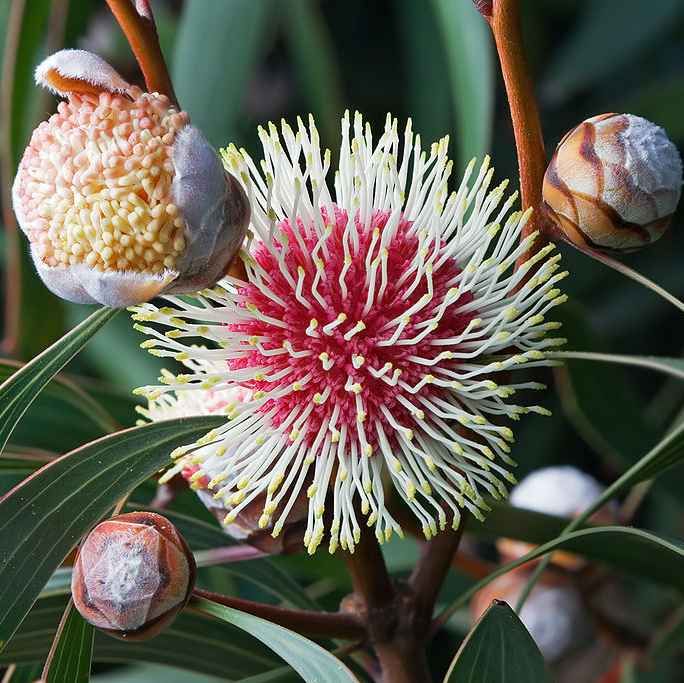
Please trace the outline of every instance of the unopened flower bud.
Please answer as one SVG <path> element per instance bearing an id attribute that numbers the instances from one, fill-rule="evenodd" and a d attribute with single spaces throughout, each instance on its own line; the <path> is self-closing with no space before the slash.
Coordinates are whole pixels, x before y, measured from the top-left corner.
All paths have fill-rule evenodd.
<path id="1" fill-rule="evenodd" d="M 59 104 L 57 112 L 35 129 L 19 166 L 13 189 L 13 203 L 18 222 L 30 241 L 32 258 L 44 283 L 58 296 L 79 303 L 96 303 L 117 307 L 143 302 L 162 292 L 177 293 L 196 291 L 213 285 L 224 273 L 243 240 L 249 218 L 249 206 L 243 188 L 222 166 L 216 153 L 184 112 L 176 110 L 167 97 L 158 93 L 147 93 L 127 83 L 112 67 L 95 55 L 79 50 L 63 50 L 46 59 L 36 70 L 36 82 L 67 99 Z"/>
<path id="2" fill-rule="evenodd" d="M 144 640 L 155 636 L 173 621 L 177 613 L 187 603 L 194 585 L 196 569 L 193 557 L 187 545 L 174 526 L 162 516 L 149 512 L 132 512 L 115 517 L 97 525 L 82 544 L 72 575 L 72 593 L 75 606 L 87 622 L 109 634 L 119 638 Z"/>
<path id="3" fill-rule="evenodd" d="M 604 489 L 593 477 L 571 466 L 551 466 L 534 471 L 524 478 L 512 491 L 510 497 L 511 504 L 517 507 L 560 517 L 571 518 L 579 516 L 600 497 Z M 497 541 L 497 547 L 504 561 L 510 561 L 520 558 L 535 547 L 520 541 L 502 538 Z M 568 569 L 578 569 L 586 563 L 575 555 L 562 551 L 557 551 L 552 556 L 552 561 Z M 609 504 L 597 511 L 589 520 L 596 524 L 612 524 L 616 522 L 617 512 L 614 506 Z"/>
<path id="4" fill-rule="evenodd" d="M 520 612 L 520 619 L 528 630 L 548 663 L 555 662 L 582 644 L 591 632 L 591 622 L 582 601 L 579 591 L 568 583 L 552 583 L 542 580 L 533 590 Z M 515 605 L 529 578 L 529 573 L 523 568 L 518 568 L 499 577 L 477 592 L 473 597 L 470 604 L 470 611 L 474 622 L 488 609 L 494 599 L 502 600 L 511 605 Z"/>
<path id="5" fill-rule="evenodd" d="M 602 251 L 625 252 L 638 249 L 660 238 L 667 227 L 679 201 L 682 185 L 682 163 L 679 153 L 663 129 L 643 118 L 634 115 L 609 113 L 587 119 L 564 136 L 559 144 L 544 176 L 543 196 L 547 213 L 564 239 L 580 247 L 588 247 Z"/>

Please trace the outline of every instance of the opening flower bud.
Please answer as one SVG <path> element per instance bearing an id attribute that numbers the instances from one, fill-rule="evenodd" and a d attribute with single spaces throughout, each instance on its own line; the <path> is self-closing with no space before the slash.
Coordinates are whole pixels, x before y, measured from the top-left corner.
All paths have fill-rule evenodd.
<path id="1" fill-rule="evenodd" d="M 560 142 L 544 176 L 543 197 L 548 214 L 564 239 L 580 247 L 588 247 L 607 252 L 626 252 L 638 249 L 660 238 L 668 226 L 680 198 L 682 185 L 682 163 L 679 153 L 662 128 L 643 118 L 629 114 L 610 113 L 589 118 L 568 133 Z"/>
<path id="2" fill-rule="evenodd" d="M 112 518 L 97 525 L 82 544 L 74 568 L 72 578 L 72 592 L 74 605 L 86 621 L 116 638 L 145 640 L 155 636 L 173 621 L 177 613 L 187 602 L 194 586 L 196 569 L 193 557 L 186 543 L 174 526 L 165 517 L 149 512 L 132 512 Z"/>
<path id="3" fill-rule="evenodd" d="M 224 171 L 218 156 L 185 112 L 178 111 L 164 94 L 145 92 L 127 83 L 111 66 L 93 54 L 78 50 L 63 50 L 46 59 L 36 70 L 36 82 L 65 98 L 55 114 L 36 128 L 20 163 L 13 189 L 13 203 L 18 222 L 30 241 L 32 256 L 40 277 L 55 294 L 71 301 L 119 307 L 144 302 L 162 292 L 191 292 L 211 286 L 223 275 L 243 240 L 250 214 L 246 195 L 237 181 Z"/>

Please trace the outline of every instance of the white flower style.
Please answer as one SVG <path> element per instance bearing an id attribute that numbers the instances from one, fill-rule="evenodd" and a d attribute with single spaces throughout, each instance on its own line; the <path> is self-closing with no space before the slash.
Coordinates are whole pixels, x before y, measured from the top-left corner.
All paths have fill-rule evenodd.
<path id="1" fill-rule="evenodd" d="M 226 276 L 216 287 L 187 298 L 166 295 L 169 307 L 146 303 L 132 309 L 139 329 L 151 338 L 142 344 L 157 356 L 196 361 L 194 372 L 166 377 L 164 384 L 138 390 L 154 403 L 195 390 L 241 388 L 251 391 L 250 398 L 231 407 L 226 423 L 202 439 L 175 452 L 177 472 L 185 458 L 193 458 L 200 472 L 210 472 L 214 496 L 231 504 L 227 523 L 259 496 L 265 496 L 260 525 L 278 535 L 297 499 L 308 495 L 308 527 L 303 543 L 314 553 L 328 529 L 331 553 L 339 546 L 353 552 L 364 521 L 382 542 L 401 529 L 388 508 L 390 484 L 414 512 L 427 538 L 450 525 L 457 528 L 464 507 L 478 518 L 489 508 L 483 496 L 506 496 L 505 481 L 514 482 L 509 452 L 514 433 L 501 422 L 528 412 L 548 414 L 542 407 L 516 405 L 507 401 L 518 389 L 541 389 L 539 382 L 509 382 L 509 372 L 523 366 L 552 365 L 543 352 L 565 340 L 545 337 L 560 324 L 544 320 L 548 311 L 566 299 L 555 285 L 566 276 L 547 245 L 516 270 L 515 259 L 529 249 L 536 236 L 520 237 L 531 212 L 510 212 L 517 195 L 504 199 L 507 181 L 490 190 L 493 173 L 487 157 L 477 173 L 472 160 L 456 192 L 446 189 L 452 169 L 445 137 L 425 152 L 408 122 L 401 143 L 396 120 L 389 117 L 377 143 L 360 115 L 344 115 L 338 171 L 329 185 L 330 151 L 322 153 L 314 121 L 259 130 L 265 157 L 259 169 L 247 153 L 232 146 L 222 152 L 226 169 L 239 178 L 249 198 L 252 214 L 247 241 L 241 253 L 248 281 Z"/>

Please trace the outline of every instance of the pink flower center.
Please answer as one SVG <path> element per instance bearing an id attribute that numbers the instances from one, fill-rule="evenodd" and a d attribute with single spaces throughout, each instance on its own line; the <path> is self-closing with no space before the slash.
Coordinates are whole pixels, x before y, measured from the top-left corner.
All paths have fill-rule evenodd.
<path id="1" fill-rule="evenodd" d="M 232 370 L 255 369 L 256 379 L 242 382 L 249 389 L 277 394 L 279 389 L 294 386 L 295 390 L 269 400 L 260 409 L 265 413 L 275 412 L 271 418 L 274 428 L 312 403 L 316 405 L 304 423 L 309 444 L 328 419 L 340 430 L 343 424 L 355 436 L 357 422 L 365 423 L 368 443 L 377 444 L 376 419 L 386 428 L 389 414 L 400 424 L 409 425 L 414 421 L 406 404 L 399 401 L 400 396 L 419 409 L 423 397 L 441 396 L 446 390 L 430 381 L 430 361 L 454 346 L 434 345 L 435 338 L 452 338 L 462 333 L 478 311 L 458 312 L 474 298 L 468 293 L 455 297 L 452 282 L 461 270 L 449 258 L 426 279 L 423 266 L 430 256 L 418 253 L 424 248 L 409 221 L 402 218 L 386 248 L 380 246 L 380 238 L 390 215 L 375 211 L 366 228 L 356 219 L 359 244 L 357 249 L 350 242 L 346 212 L 335 207 L 334 221 L 329 221 L 325 209 L 320 211 L 329 231 L 323 250 L 314 231 L 298 219 L 296 227 L 286 220 L 279 223 L 280 232 L 287 236 L 286 245 L 276 240 L 271 251 L 260 242 L 253 257 L 268 277 L 267 286 L 276 297 L 270 297 L 254 282 L 241 289 L 245 307 L 255 312 L 256 319 L 229 325 L 229 329 L 246 335 L 257 348 L 228 364 Z M 459 361 L 441 358 L 440 367 L 453 368 Z M 416 263 L 424 271 L 416 283 Z M 343 272 L 347 293 L 339 283 Z M 288 353 L 263 354 L 287 348 Z M 419 384 L 424 385 L 416 391 L 407 391 Z M 450 303 L 443 305 L 449 291 Z M 369 307 L 369 289 L 373 289 Z"/>

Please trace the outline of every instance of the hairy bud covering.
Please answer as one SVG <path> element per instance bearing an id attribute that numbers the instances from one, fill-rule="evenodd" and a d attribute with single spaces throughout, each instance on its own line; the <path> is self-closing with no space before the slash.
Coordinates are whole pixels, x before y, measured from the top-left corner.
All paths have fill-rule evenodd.
<path id="1" fill-rule="evenodd" d="M 589 247 L 603 251 L 624 252 L 638 249 L 660 238 L 667 227 L 679 201 L 682 184 L 682 165 L 679 153 L 662 128 L 639 116 L 610 113 L 589 118 L 568 133 L 559 144 L 545 174 L 543 196 L 547 211 L 564 239 L 581 247 Z"/>
<path id="2" fill-rule="evenodd" d="M 144 640 L 155 636 L 171 622 L 190 597 L 195 578 L 195 563 L 187 545 L 173 525 L 162 516 L 149 512 L 134 512 L 121 515 L 100 523 L 87 537 L 81 546 L 72 577 L 72 591 L 74 604 L 86 621 L 109 634 L 119 638 Z"/>

